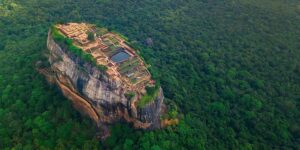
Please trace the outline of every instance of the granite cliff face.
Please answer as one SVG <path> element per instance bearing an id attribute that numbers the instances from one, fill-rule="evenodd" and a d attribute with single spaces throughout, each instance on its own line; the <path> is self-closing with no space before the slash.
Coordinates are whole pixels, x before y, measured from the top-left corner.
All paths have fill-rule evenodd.
<path id="1" fill-rule="evenodd" d="M 110 78 L 105 72 L 101 72 L 98 68 L 89 63 L 84 61 L 72 53 L 66 48 L 56 43 L 53 39 L 50 32 L 48 35 L 47 46 L 50 52 L 49 59 L 48 57 L 51 67 L 52 73 L 51 77 L 60 88 L 65 96 L 72 101 L 73 104 L 76 109 L 86 114 L 96 122 L 98 126 L 101 126 L 119 121 L 132 122 L 135 128 L 151 129 L 156 128 L 160 128 L 160 113 L 163 106 L 163 100 L 164 98 L 162 89 L 160 88 L 156 98 L 151 102 L 142 107 L 137 107 L 137 101 L 141 96 L 137 94 L 129 101 L 125 96 L 126 89 L 122 88 L 121 83 Z"/>

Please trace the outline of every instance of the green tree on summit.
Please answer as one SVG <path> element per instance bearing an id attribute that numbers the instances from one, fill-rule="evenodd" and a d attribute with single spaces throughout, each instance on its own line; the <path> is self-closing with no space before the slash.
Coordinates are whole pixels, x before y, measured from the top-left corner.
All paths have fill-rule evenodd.
<path id="1" fill-rule="evenodd" d="M 94 41 L 95 39 L 94 33 L 93 32 L 89 32 L 87 33 L 88 35 L 88 40 L 90 41 Z"/>

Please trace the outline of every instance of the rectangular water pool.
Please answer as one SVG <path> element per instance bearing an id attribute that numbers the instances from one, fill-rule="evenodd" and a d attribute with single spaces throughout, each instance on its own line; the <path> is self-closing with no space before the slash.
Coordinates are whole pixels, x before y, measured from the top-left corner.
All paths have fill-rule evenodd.
<path id="1" fill-rule="evenodd" d="M 121 51 L 111 57 L 112 58 L 110 59 L 116 63 L 118 63 L 126 60 L 131 56 L 129 54 L 124 51 Z"/>

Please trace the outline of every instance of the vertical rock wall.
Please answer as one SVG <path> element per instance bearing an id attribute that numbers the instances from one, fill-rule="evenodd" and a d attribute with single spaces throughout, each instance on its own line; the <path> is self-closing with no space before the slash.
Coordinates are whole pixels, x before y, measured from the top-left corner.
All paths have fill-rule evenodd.
<path id="1" fill-rule="evenodd" d="M 50 64 L 55 76 L 57 83 L 62 90 L 65 96 L 68 97 L 79 110 L 87 114 L 99 124 L 104 123 L 111 123 L 122 120 L 133 123 L 136 128 L 160 128 L 160 110 L 163 103 L 164 96 L 161 88 L 156 99 L 142 108 L 136 108 L 135 105 L 128 101 L 124 95 L 126 91 L 122 88 L 122 84 L 111 79 L 103 72 L 102 72 L 91 64 L 82 60 L 74 55 L 61 45 L 58 45 L 52 38 L 49 31 L 47 45 L 50 52 L 49 59 Z M 82 100 L 86 102 L 85 104 Z"/>

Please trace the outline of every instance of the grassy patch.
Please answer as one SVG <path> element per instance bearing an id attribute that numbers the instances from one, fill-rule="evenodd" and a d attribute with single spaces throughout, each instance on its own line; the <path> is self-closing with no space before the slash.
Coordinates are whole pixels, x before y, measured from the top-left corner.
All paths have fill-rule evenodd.
<path id="1" fill-rule="evenodd" d="M 143 108 L 144 107 L 151 102 L 157 97 L 159 90 L 159 86 L 156 86 L 152 87 L 146 87 L 146 91 L 147 91 L 145 95 L 144 94 L 140 100 L 139 100 L 137 105 L 139 108 Z"/>
<path id="2" fill-rule="evenodd" d="M 108 30 L 106 28 L 102 28 L 98 27 L 97 26 L 96 31 L 97 36 L 102 36 L 107 33 L 108 33 Z"/>
<path id="3" fill-rule="evenodd" d="M 125 97 L 129 100 L 131 100 L 135 95 L 135 93 L 131 92 L 127 93 L 125 93 Z"/>

